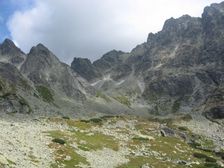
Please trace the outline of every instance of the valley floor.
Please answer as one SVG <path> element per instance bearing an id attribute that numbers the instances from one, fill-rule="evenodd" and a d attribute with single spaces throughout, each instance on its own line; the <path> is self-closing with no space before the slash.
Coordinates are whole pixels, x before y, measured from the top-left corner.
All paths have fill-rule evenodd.
<path id="1" fill-rule="evenodd" d="M 39 118 L 30 118 L 27 116 L 16 114 L 14 115 L 2 115 L 0 121 L 1 134 L 0 135 L 0 168 L 46 168 L 50 167 L 55 168 L 59 168 L 63 167 L 68 168 L 127 168 L 175 168 L 194 167 L 198 168 L 211 167 L 218 168 L 223 167 L 224 152 L 220 143 L 216 145 L 209 139 L 199 133 L 195 134 L 196 130 L 200 130 L 198 125 L 192 121 L 178 120 L 178 125 L 176 121 L 164 120 L 152 120 L 126 116 L 109 117 L 104 117 L 87 120 L 73 120 L 66 117 L 62 118 L 49 118 L 45 117 Z M 223 128 L 220 129 L 217 135 L 223 136 Z"/>

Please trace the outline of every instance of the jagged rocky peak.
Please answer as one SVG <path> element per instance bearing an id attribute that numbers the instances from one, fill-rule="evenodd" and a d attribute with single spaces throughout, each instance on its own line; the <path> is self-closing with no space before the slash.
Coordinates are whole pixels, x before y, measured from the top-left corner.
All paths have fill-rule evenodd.
<path id="1" fill-rule="evenodd" d="M 93 64 L 97 69 L 102 70 L 107 70 L 111 68 L 121 61 L 120 58 L 121 55 L 125 53 L 124 52 L 115 50 L 113 50 L 103 55 L 100 59 L 93 62 Z"/>
<path id="2" fill-rule="evenodd" d="M 161 31 L 155 34 L 151 33 L 149 33 L 147 41 L 148 44 L 160 43 L 164 44 L 168 44 L 171 42 L 178 42 L 186 38 L 194 38 L 197 33 L 198 35 L 201 31 L 202 33 L 202 27 L 201 18 L 196 17 L 192 17 L 188 15 L 184 15 L 181 17 L 176 19 L 174 18 L 173 17 L 165 21 L 164 25 Z"/>
<path id="3" fill-rule="evenodd" d="M 19 49 L 14 43 L 13 41 L 9 39 L 5 39 L 1 45 L 0 46 L 1 53 L 2 55 L 17 54 L 24 54 L 24 52 Z"/>
<path id="4" fill-rule="evenodd" d="M 14 48 L 16 47 L 12 40 L 11 40 L 7 38 L 6 38 L 1 45 L 3 46 L 1 47 Z"/>
<path id="5" fill-rule="evenodd" d="M 90 81 L 96 78 L 102 77 L 101 76 L 101 74 L 91 62 L 89 59 L 85 58 L 74 58 L 74 59 L 71 65 L 71 68 L 77 73 L 81 76 L 85 78 L 86 80 Z"/>
<path id="6" fill-rule="evenodd" d="M 190 25 L 187 24 L 194 22 L 195 20 L 195 19 L 197 20 L 198 18 L 195 18 L 188 15 L 184 15 L 176 19 L 172 17 L 170 19 L 166 20 L 164 25 L 163 27 L 163 31 L 169 31 L 177 29 L 184 29 Z"/>
<path id="7" fill-rule="evenodd" d="M 202 13 L 202 18 L 203 26 L 207 34 L 212 34 L 212 35 L 216 34 L 217 36 L 217 37 L 221 35 L 215 32 L 217 31 L 220 32 L 224 27 L 224 22 L 223 24 L 224 16 L 224 2 L 223 2 L 219 4 L 216 3 L 211 5 L 205 8 L 203 14 Z"/>
<path id="8" fill-rule="evenodd" d="M 13 42 L 13 41 L 9 39 L 5 39 L 3 43 L 1 44 L 0 45 L 0 61 L 3 62 L 10 63 L 16 66 L 17 66 L 21 65 L 23 61 L 24 61 L 26 56 L 24 52 L 19 49 Z"/>
<path id="9" fill-rule="evenodd" d="M 44 44 L 39 43 L 39 44 L 31 48 L 31 49 L 28 55 L 36 55 L 40 57 L 43 57 L 48 58 L 46 57 L 57 60 L 58 62 L 59 60 L 48 48 L 43 45 Z"/>
<path id="10" fill-rule="evenodd" d="M 90 67 L 92 67 L 92 65 L 91 61 L 87 58 L 82 58 L 78 57 L 77 59 L 76 56 L 73 60 L 72 64 L 71 62 L 71 66 L 73 69 L 77 69 L 78 71 L 78 69 L 83 67 L 83 66 L 87 68 Z"/>
<path id="11" fill-rule="evenodd" d="M 119 70 L 120 73 L 121 68 L 124 72 L 127 67 L 127 65 L 124 66 L 120 65 L 124 62 L 124 58 L 122 58 L 129 54 L 122 51 L 112 50 L 105 54 L 99 59 L 95 61 L 92 64 L 91 61 L 89 59 L 83 58 L 74 58 L 73 63 L 72 61 L 71 67 L 74 71 L 87 80 L 87 81 L 92 82 L 99 79 L 106 75 L 109 75 L 106 73 L 113 69 L 116 71 Z"/>
<path id="12" fill-rule="evenodd" d="M 112 50 L 103 55 L 101 59 L 107 61 L 111 63 L 115 63 L 119 61 L 119 56 L 125 53 L 122 51 Z M 96 63 L 96 62 L 97 61 L 93 62 Z"/>
<path id="13" fill-rule="evenodd" d="M 48 87 L 52 89 L 59 94 L 65 96 L 71 97 L 75 99 L 76 100 L 81 100 L 85 99 L 85 98 L 84 94 L 80 91 L 81 87 L 79 87 L 79 82 L 69 66 L 61 62 L 60 61 L 49 49 L 42 44 L 38 44 L 37 46 L 32 47 L 32 48 L 29 53 L 25 62 L 22 66 L 21 68 L 21 72 L 25 75 L 36 85 L 43 85 Z"/>
<path id="14" fill-rule="evenodd" d="M 45 84 L 49 83 L 47 81 L 49 77 L 48 76 L 48 75 L 52 70 L 57 69 L 58 66 L 60 66 L 60 62 L 58 58 L 47 48 L 42 44 L 39 44 L 31 48 L 30 52 L 28 53 L 26 61 L 24 63 L 21 68 L 21 72 L 27 75 L 31 80 L 32 81 L 37 84 L 40 83 Z"/>
<path id="15" fill-rule="evenodd" d="M 204 14 L 212 15 L 216 13 L 220 13 L 218 14 L 224 13 L 224 9 L 223 11 L 224 7 L 224 2 L 220 2 L 222 3 L 214 3 L 209 6 L 205 7 L 204 10 Z"/>
<path id="16" fill-rule="evenodd" d="M 60 63 L 59 59 L 46 47 L 42 44 L 38 44 L 37 46 L 32 47 L 27 57 L 27 59 L 25 63 L 23 64 L 22 68 L 22 72 L 28 72 L 35 69 L 39 71 L 39 69 L 43 69 L 51 67 L 56 65 Z"/>

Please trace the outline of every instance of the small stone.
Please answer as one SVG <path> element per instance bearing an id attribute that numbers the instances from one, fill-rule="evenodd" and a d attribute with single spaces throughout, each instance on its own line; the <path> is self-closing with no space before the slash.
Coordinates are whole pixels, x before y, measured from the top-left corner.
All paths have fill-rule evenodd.
<path id="1" fill-rule="evenodd" d="M 65 160 L 71 160 L 71 156 L 66 156 Z"/>
<path id="2" fill-rule="evenodd" d="M 175 136 L 175 134 L 174 130 L 170 129 L 172 128 L 165 127 L 163 128 L 162 128 L 160 132 L 162 133 L 160 134 L 164 137 L 168 137 L 166 136 L 171 137 Z"/>
<path id="3" fill-rule="evenodd" d="M 177 163 L 181 165 L 186 165 L 188 163 L 186 161 L 182 160 L 178 160 Z"/>
<path id="4" fill-rule="evenodd" d="M 142 168 L 149 168 L 151 167 L 147 164 L 145 164 L 140 167 Z"/>

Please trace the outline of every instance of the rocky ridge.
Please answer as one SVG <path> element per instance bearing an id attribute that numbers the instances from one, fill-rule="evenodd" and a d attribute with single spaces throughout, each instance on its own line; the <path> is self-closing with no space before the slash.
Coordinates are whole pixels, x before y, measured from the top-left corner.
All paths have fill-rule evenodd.
<path id="1" fill-rule="evenodd" d="M 1 106 L 0 110 L 9 113 L 15 112 L 24 113 L 30 113 L 33 115 L 51 115 L 74 116 L 78 116 L 87 117 L 103 113 L 114 114 L 130 112 L 133 111 L 114 99 L 107 101 L 103 98 L 97 95 L 96 89 L 89 84 L 86 80 L 75 72 L 67 65 L 63 63 L 48 49 L 42 44 L 32 47 L 28 54 L 23 53 L 11 40 L 7 39 L 0 45 L 0 56 L 2 60 L 0 64 L 1 89 L 0 92 L 2 92 L 1 99 Z M 18 64 L 11 61 L 13 59 L 18 57 L 25 58 Z M 113 112 L 115 108 L 117 110 Z"/>
<path id="2" fill-rule="evenodd" d="M 223 114 L 223 87 L 224 71 L 223 67 L 224 60 L 223 53 L 224 33 L 223 28 L 224 24 L 223 20 L 224 14 L 224 2 L 217 4 L 213 4 L 205 8 L 201 18 L 197 18 L 186 15 L 176 19 L 171 18 L 166 21 L 161 31 L 155 34 L 151 33 L 148 36 L 147 42 L 139 45 L 129 53 L 125 53 L 114 51 L 109 54 L 105 54 L 102 58 L 94 62 L 91 66 L 93 66 L 97 63 L 101 62 L 103 67 L 103 71 L 102 77 L 96 77 L 92 79 L 92 86 L 99 90 L 104 92 L 109 95 L 114 97 L 123 95 L 128 98 L 132 108 L 145 107 L 144 111 L 155 115 L 165 115 L 179 113 L 198 113 L 209 112 L 205 114 L 213 113 L 213 109 L 217 109 L 218 115 Z"/>

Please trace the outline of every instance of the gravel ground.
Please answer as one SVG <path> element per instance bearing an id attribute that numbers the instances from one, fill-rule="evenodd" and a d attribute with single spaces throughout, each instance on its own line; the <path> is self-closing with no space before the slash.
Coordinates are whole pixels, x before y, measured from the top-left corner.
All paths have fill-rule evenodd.
<path id="1" fill-rule="evenodd" d="M 114 168 L 120 165 L 128 162 L 129 161 L 125 156 L 129 154 L 129 150 L 128 152 L 127 148 L 119 149 L 119 151 L 115 151 L 107 148 L 104 148 L 104 149 L 91 152 L 87 151 L 79 151 L 79 154 L 86 157 L 88 162 L 90 163 L 90 167 L 93 168 Z"/>
<path id="2" fill-rule="evenodd" d="M 58 130 L 62 129 L 62 126 L 54 124 L 47 124 L 47 122 L 29 118 L 28 116 L 20 115 L 13 116 L 5 115 L 1 116 L 0 123 L 1 132 L 0 137 L 0 163 L 4 164 L 4 167 L 14 167 L 19 168 L 17 167 L 26 168 L 40 168 L 49 167 L 51 162 L 53 161 L 53 157 L 52 152 L 54 152 L 49 149 L 48 145 L 51 141 L 50 137 L 49 137 L 43 132 L 47 130 Z"/>
<path id="3" fill-rule="evenodd" d="M 218 124 L 214 122 L 209 121 L 209 120 L 202 116 L 198 115 L 194 116 L 193 115 L 193 120 L 187 121 L 176 122 L 177 125 L 184 126 L 188 127 L 190 130 L 196 134 L 202 135 L 211 139 L 215 141 L 213 142 L 219 147 L 224 149 L 224 130 L 223 126 Z"/>

